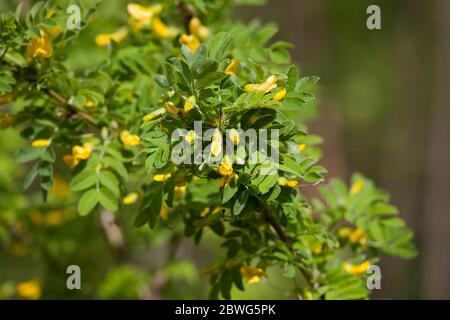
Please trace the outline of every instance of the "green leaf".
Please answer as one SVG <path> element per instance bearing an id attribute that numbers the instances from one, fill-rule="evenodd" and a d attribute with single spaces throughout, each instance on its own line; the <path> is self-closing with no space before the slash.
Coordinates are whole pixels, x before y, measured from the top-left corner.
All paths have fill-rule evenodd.
<path id="1" fill-rule="evenodd" d="M 37 147 L 27 146 L 29 147 L 25 147 L 19 151 L 16 155 L 15 160 L 19 163 L 23 163 L 28 162 L 32 160 L 34 160 L 38 158 L 46 151 L 46 147 Z"/>
<path id="2" fill-rule="evenodd" d="M 39 162 L 35 163 L 29 172 L 24 180 L 23 187 L 24 189 L 28 189 L 31 185 L 37 176 L 38 174 L 38 170 Z"/>
<path id="3" fill-rule="evenodd" d="M 246 188 L 244 191 L 239 194 L 234 204 L 233 211 L 234 215 L 239 215 L 242 211 L 246 205 L 249 196 L 249 192 Z"/>
<path id="4" fill-rule="evenodd" d="M 234 196 L 238 190 L 238 186 L 236 182 L 234 180 L 229 183 L 225 185 L 223 192 L 222 200 L 222 204 L 224 204 L 228 202 Z"/>
<path id="5" fill-rule="evenodd" d="M 98 193 L 98 199 L 101 205 L 105 208 L 114 212 L 118 210 L 119 205 L 118 204 L 118 200 L 114 194 L 108 189 L 104 188 L 101 188 Z"/>
<path id="6" fill-rule="evenodd" d="M 89 168 L 87 168 L 81 172 L 76 176 L 75 177 L 70 184 L 70 189 L 73 191 L 81 191 L 89 188 L 96 184 L 98 181 L 98 177 L 95 171 Z"/>
<path id="7" fill-rule="evenodd" d="M 93 208 L 97 205 L 99 199 L 98 198 L 98 194 L 97 190 L 93 189 L 91 189 L 83 193 L 78 203 L 78 211 L 81 216 L 84 216 L 91 212 Z"/>
<path id="8" fill-rule="evenodd" d="M 103 162 L 105 165 L 110 167 L 116 171 L 120 176 L 122 178 L 126 181 L 128 181 L 129 177 L 128 172 L 124 164 L 119 160 L 108 156 L 103 158 Z"/>
<path id="9" fill-rule="evenodd" d="M 120 190 L 119 185 L 120 183 L 116 176 L 111 172 L 106 170 L 102 170 L 99 175 L 99 179 L 100 183 L 111 191 L 116 197 L 120 197 Z"/>

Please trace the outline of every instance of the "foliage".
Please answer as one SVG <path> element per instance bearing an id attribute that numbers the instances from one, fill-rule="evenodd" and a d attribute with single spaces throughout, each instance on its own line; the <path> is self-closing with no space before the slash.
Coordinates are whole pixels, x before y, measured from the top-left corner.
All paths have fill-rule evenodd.
<path id="1" fill-rule="evenodd" d="M 30 212 L 32 206 L 52 206 L 51 194 L 61 176 L 67 177 L 70 169 L 70 195 L 63 197 L 66 206 L 75 202 L 80 218 L 71 210 L 67 214 L 75 231 L 94 216 L 114 212 L 126 225 L 131 217 L 121 214 L 129 205 L 140 203 L 134 222 L 137 228 L 147 225 L 157 233 L 166 228 L 175 235 L 181 227 L 185 236 L 200 242 L 207 229 L 221 238 L 224 257 L 205 271 L 210 274 L 211 298 L 231 298 L 232 287 L 242 290 L 266 277 L 268 269 L 274 268 L 290 279 L 292 295 L 304 299 L 366 299 L 369 294 L 366 284 L 367 270 L 383 253 L 411 259 L 416 253 L 411 241 L 412 236 L 385 193 L 375 187 L 371 181 L 359 174 L 353 175 L 350 190 L 338 179 L 320 188 L 321 199 L 308 199 L 303 191 L 324 181 L 325 169 L 317 164 L 321 155 L 318 145 L 320 138 L 307 134 L 306 126 L 294 123 L 291 115 L 300 112 L 314 101 L 314 88 L 319 78 L 303 76 L 291 62 L 288 43 L 270 41 L 278 29 L 272 24 L 263 26 L 255 22 L 248 25 L 229 21 L 229 7 L 251 1 L 167 0 L 147 7 L 129 3 L 127 24 L 114 32 L 97 35 L 95 40 L 108 57 L 89 69 L 70 68 L 66 62 L 70 53 L 67 49 L 80 35 L 95 24 L 95 4 L 86 2 L 82 7 L 80 30 L 67 28 L 67 6 L 55 1 L 39 2 L 25 15 L 20 11 L 0 15 L 0 98 L 8 110 L 0 119 L 2 128 L 13 126 L 26 142 L 14 159 L 19 163 L 30 164 L 24 182 L 25 188 L 38 186 L 47 204 L 35 200 L 25 208 L 2 208 L 3 221 L 7 212 L 24 212 L 20 218 L 32 224 L 45 224 L 40 211 Z M 262 153 L 245 146 L 235 150 L 242 162 L 233 164 L 217 150 L 220 141 L 229 139 L 238 146 L 240 137 L 229 133 L 243 129 L 277 129 L 279 133 L 279 169 L 266 176 L 263 171 L 274 164 Z M 109 272 L 96 297 L 109 298 L 125 297 L 137 298 L 150 278 L 142 272 L 123 266 Z M 180 141 L 172 138 L 175 131 L 184 129 L 181 142 L 188 146 L 201 147 L 216 163 L 175 164 L 171 159 Z M 191 282 L 192 268 L 181 261 L 180 264 L 167 264 L 164 271 L 175 281 Z M 218 130 L 209 140 L 193 135 L 194 121 L 201 121 L 204 129 Z M 1 230 L 2 242 L 8 242 L 10 226 Z M 15 190 L 5 190 L 4 197 L 20 197 Z M 257 156 L 261 161 L 255 164 L 248 160 Z M 194 149 L 184 157 L 193 158 Z M 11 180 L 1 185 L 10 188 Z"/>

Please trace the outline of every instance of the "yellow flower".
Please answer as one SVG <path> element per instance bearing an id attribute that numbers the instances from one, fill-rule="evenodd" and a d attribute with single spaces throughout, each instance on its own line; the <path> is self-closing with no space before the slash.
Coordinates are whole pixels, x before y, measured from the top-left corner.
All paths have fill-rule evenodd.
<path id="1" fill-rule="evenodd" d="M 55 174 L 53 177 L 53 186 L 50 191 L 51 195 L 58 198 L 62 198 L 66 197 L 70 195 L 70 192 L 69 187 L 66 181 L 62 179 L 59 175 Z"/>
<path id="2" fill-rule="evenodd" d="M 160 38 L 166 39 L 167 38 L 171 38 L 177 35 L 177 30 L 174 28 L 169 27 L 163 23 L 161 19 L 157 17 L 156 16 L 153 20 L 152 27 L 153 32 Z"/>
<path id="3" fill-rule="evenodd" d="M 72 155 L 65 155 L 63 158 L 65 164 L 71 168 L 72 168 L 76 167 L 79 163 L 79 159 L 77 158 Z"/>
<path id="4" fill-rule="evenodd" d="M 358 228 L 350 233 L 348 237 L 349 237 L 349 239 L 350 243 L 355 244 L 359 243 L 361 245 L 365 245 L 367 242 L 367 236 L 366 232 L 361 229 Z"/>
<path id="5" fill-rule="evenodd" d="M 162 108 L 160 108 L 154 111 L 149 114 L 148 114 L 142 119 L 145 121 L 149 121 L 153 120 L 162 115 L 166 112 L 166 109 Z"/>
<path id="6" fill-rule="evenodd" d="M 58 25 L 52 26 L 42 26 L 42 31 L 52 39 L 54 39 L 58 37 L 61 34 L 62 30 L 61 26 L 57 24 Z"/>
<path id="7" fill-rule="evenodd" d="M 121 132 L 120 137 L 121 140 L 125 147 L 131 147 L 140 145 L 140 137 L 137 135 L 130 134 L 130 132 L 126 130 L 125 130 Z"/>
<path id="8" fill-rule="evenodd" d="M 259 283 L 262 277 L 266 275 L 264 270 L 260 268 L 254 267 L 243 266 L 240 270 L 241 274 L 245 279 L 247 284 L 250 284 Z"/>
<path id="9" fill-rule="evenodd" d="M 280 177 L 278 180 L 278 184 L 281 186 L 287 186 L 293 188 L 294 188 L 298 186 L 298 181 L 296 180 L 290 180 L 283 177 Z"/>
<path id="10" fill-rule="evenodd" d="M 218 130 L 216 130 L 213 135 L 212 140 L 211 147 L 211 151 L 210 151 L 212 156 L 216 157 L 221 154 L 222 148 L 222 136 L 220 131 Z"/>
<path id="11" fill-rule="evenodd" d="M 302 296 L 304 300 L 314 300 L 313 295 L 311 292 L 312 291 L 305 290 Z"/>
<path id="12" fill-rule="evenodd" d="M 86 143 L 82 145 L 84 146 L 75 145 L 77 146 L 72 147 L 72 156 L 75 158 L 80 160 L 84 160 L 88 159 L 91 155 L 92 151 L 92 145 L 87 143 Z"/>
<path id="13" fill-rule="evenodd" d="M 176 195 L 176 196 L 180 196 L 184 193 L 185 193 L 187 188 L 184 184 L 184 186 L 175 186 L 174 190 Z"/>
<path id="14" fill-rule="evenodd" d="M 28 281 L 19 283 L 16 287 L 16 291 L 18 296 L 24 299 L 32 300 L 36 300 L 40 298 L 41 296 L 41 288 L 40 283 L 36 280 L 32 280 Z"/>
<path id="15" fill-rule="evenodd" d="M 301 151 L 305 150 L 306 146 L 306 144 L 298 144 L 298 149 Z"/>
<path id="16" fill-rule="evenodd" d="M 2 95 L 4 96 L 0 96 L 0 105 L 2 105 L 10 103 L 12 100 L 12 96 L 10 95 Z"/>
<path id="17" fill-rule="evenodd" d="M 219 174 L 225 177 L 234 177 L 234 174 L 233 167 L 230 160 L 228 156 L 226 155 L 223 159 L 221 165 L 220 165 L 218 170 Z"/>
<path id="18" fill-rule="evenodd" d="M 124 41 L 128 34 L 128 30 L 126 27 L 122 27 L 113 33 L 110 33 L 100 34 L 96 36 L 95 41 L 98 46 L 106 46 L 110 44 L 112 40 L 118 43 L 122 42 Z"/>
<path id="19" fill-rule="evenodd" d="M 238 131 L 235 129 L 231 129 L 229 132 L 229 137 L 234 145 L 238 145 L 240 140 L 240 136 Z"/>
<path id="20" fill-rule="evenodd" d="M 159 182 L 164 182 L 168 180 L 171 176 L 171 173 L 166 173 L 168 174 L 160 174 L 154 175 L 153 180 Z"/>
<path id="21" fill-rule="evenodd" d="M 164 204 L 161 209 L 160 213 L 160 217 L 163 221 L 167 221 L 169 218 L 169 208 Z"/>
<path id="22" fill-rule="evenodd" d="M 181 111 L 171 102 L 169 101 L 165 103 L 166 109 L 168 112 L 174 115 L 179 115 L 177 114 Z"/>
<path id="23" fill-rule="evenodd" d="M 350 191 L 350 195 L 355 195 L 360 192 L 363 188 L 364 186 L 364 182 L 361 180 L 359 180 L 352 184 Z"/>
<path id="24" fill-rule="evenodd" d="M 192 130 L 190 130 L 187 134 L 184 139 L 190 144 L 192 144 L 194 142 L 196 135 L 194 131 Z"/>
<path id="25" fill-rule="evenodd" d="M 338 230 L 338 236 L 341 238 L 346 238 L 351 234 L 352 230 L 350 228 L 346 227 L 343 227 Z"/>
<path id="26" fill-rule="evenodd" d="M 200 42 L 196 36 L 191 34 L 191 35 L 182 34 L 180 38 L 180 42 L 190 48 L 193 53 L 197 50 L 200 45 Z"/>
<path id="27" fill-rule="evenodd" d="M 32 142 L 32 146 L 35 147 L 48 147 L 51 143 L 51 139 L 37 139 L 39 140 L 35 140 Z"/>
<path id="28" fill-rule="evenodd" d="M 88 101 L 87 99 L 84 105 L 85 108 L 90 108 L 95 107 L 95 103 L 91 100 L 88 99 Z"/>
<path id="29" fill-rule="evenodd" d="M 262 92 L 266 93 L 271 91 L 272 90 L 277 87 L 276 81 L 277 83 L 278 78 L 276 75 L 272 75 L 266 79 L 263 83 L 257 84 L 249 84 L 245 85 L 244 89 L 246 92 L 250 92 L 254 91 L 258 92 Z"/>
<path id="30" fill-rule="evenodd" d="M 138 199 L 139 198 L 137 193 L 133 192 L 134 193 L 130 193 L 123 198 L 123 204 L 128 205 L 135 203 Z"/>
<path id="31" fill-rule="evenodd" d="M 284 87 L 283 89 L 282 89 L 274 95 L 273 100 L 278 101 L 282 101 L 286 95 L 287 91 Z"/>
<path id="32" fill-rule="evenodd" d="M 191 96 L 187 99 L 186 100 L 184 106 L 184 110 L 185 112 L 189 112 L 195 105 L 196 104 L 196 100 L 195 96 Z"/>
<path id="33" fill-rule="evenodd" d="M 350 263 L 346 262 L 342 264 L 342 268 L 347 272 L 350 274 L 357 276 L 359 276 L 367 272 L 367 271 L 371 264 L 369 264 L 371 263 L 367 260 L 362 263 L 358 265 L 354 265 Z"/>
<path id="34" fill-rule="evenodd" d="M 41 37 L 36 39 L 32 39 L 30 43 L 27 48 L 26 54 L 28 59 L 30 60 L 36 58 L 47 58 L 51 57 L 53 53 L 53 49 L 52 44 L 50 38 L 46 36 L 44 32 L 41 32 Z"/>
<path id="35" fill-rule="evenodd" d="M 204 40 L 208 37 L 209 33 L 210 33 L 208 28 L 203 25 L 200 20 L 196 17 L 195 17 L 191 19 L 189 23 L 189 32 L 194 35 L 198 38 L 202 40 Z"/>
<path id="36" fill-rule="evenodd" d="M 128 12 L 131 24 L 134 30 L 138 31 L 146 26 L 150 25 L 151 21 L 154 16 L 159 14 L 162 10 L 162 4 L 157 4 L 150 7 L 146 7 L 139 4 L 134 3 L 130 3 L 127 7 Z"/>
<path id="37" fill-rule="evenodd" d="M 320 246 L 315 247 L 312 251 L 314 254 L 319 254 L 323 252 L 323 245 L 318 245 Z"/>
<path id="38" fill-rule="evenodd" d="M 210 208 L 206 207 L 208 208 L 204 208 L 200 213 L 200 217 L 202 217 L 202 218 L 207 216 L 210 212 Z"/>
<path id="39" fill-rule="evenodd" d="M 239 69 L 239 66 L 240 64 L 238 60 L 233 58 L 230 63 L 225 70 L 225 73 L 229 75 L 236 75 Z"/>

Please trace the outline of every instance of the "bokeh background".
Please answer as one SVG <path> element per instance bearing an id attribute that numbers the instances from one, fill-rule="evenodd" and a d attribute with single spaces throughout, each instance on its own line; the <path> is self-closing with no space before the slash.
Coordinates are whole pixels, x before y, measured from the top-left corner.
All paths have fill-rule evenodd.
<path id="1" fill-rule="evenodd" d="M 304 75 L 316 75 L 321 76 L 318 107 L 299 115 L 299 119 L 309 122 L 309 132 L 324 137 L 322 164 L 329 170 L 328 176 L 349 179 L 351 172 L 358 171 L 375 180 L 377 184 L 391 193 L 392 200 L 415 233 L 415 240 L 420 254 L 415 260 L 405 261 L 383 257 L 381 264 L 383 277 L 381 290 L 374 292 L 373 298 L 404 299 L 450 299 L 450 17 L 450 1 L 446 0 L 369 0 L 269 0 L 267 6 L 238 8 L 234 13 L 236 19 L 247 21 L 257 18 L 263 22 L 276 22 L 280 29 L 276 39 L 286 40 L 296 45 L 291 54 Z M 162 232 L 156 235 L 142 229 L 137 234 L 129 227 L 128 241 L 144 247 L 134 258 L 125 257 L 107 245 L 104 236 L 83 232 L 94 221 L 84 221 L 82 225 L 72 218 L 66 231 L 51 227 L 41 239 L 47 243 L 56 242 L 53 246 L 64 243 L 65 249 L 44 248 L 30 257 L 17 257 L 4 247 L 0 248 L 0 285 L 12 279 L 24 280 L 52 267 L 56 269 L 55 282 L 46 281 L 46 297 L 71 297 L 56 288 L 58 281 L 65 281 L 65 275 L 57 265 L 69 264 L 74 261 L 93 270 L 90 281 L 101 289 L 88 288 L 95 294 L 87 296 L 96 298 L 135 297 L 131 292 L 142 282 L 148 282 L 148 277 L 152 277 L 152 284 L 143 296 L 156 298 L 154 285 L 165 281 L 158 272 L 162 265 L 169 270 L 168 275 L 173 280 L 162 297 L 204 298 L 206 277 L 195 270 L 206 265 L 220 255 L 219 245 L 213 238 L 200 248 Z M 18 138 L 10 131 L 0 132 L 0 177 L 4 183 L 16 184 L 21 174 L 7 158 L 17 147 Z M 95 33 L 88 31 L 83 34 L 84 40 L 75 47 L 68 63 L 80 68 L 94 64 L 102 58 L 101 53 L 84 50 L 91 47 Z M 253 286 L 244 294 L 236 292 L 235 298 L 290 298 L 282 291 L 275 271 L 274 283 L 264 283 Z M 105 28 L 124 17 L 125 0 L 108 0 L 99 7 L 100 16 L 109 20 L 101 22 Z M 366 29 L 367 7 L 375 3 L 381 7 L 382 30 L 370 30 Z M 72 259 L 53 261 L 52 254 L 53 250 L 72 253 Z M 0 9 L 13 8 L 21 1 L 27 5 L 31 1 L 2 0 Z M 181 263 L 170 265 L 164 262 L 171 254 Z M 73 240 L 85 236 L 86 249 Z M 105 256 L 101 264 L 91 265 L 100 255 Z M 178 249 L 170 251 L 176 242 Z M 85 296 L 73 293 L 74 298 Z"/>

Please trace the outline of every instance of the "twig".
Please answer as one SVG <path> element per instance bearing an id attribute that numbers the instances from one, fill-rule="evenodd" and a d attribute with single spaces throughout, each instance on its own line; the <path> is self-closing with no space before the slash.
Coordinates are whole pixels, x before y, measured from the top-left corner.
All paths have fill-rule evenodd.
<path id="1" fill-rule="evenodd" d="M 180 15 L 183 19 L 185 21 L 183 21 L 186 33 L 190 35 L 190 30 L 189 25 L 191 20 L 195 15 L 194 9 L 190 6 L 186 6 L 184 1 L 182 0 L 176 0 L 176 4 L 179 10 Z"/>
<path id="2" fill-rule="evenodd" d="M 51 89 L 45 88 L 46 89 L 42 89 L 42 91 L 62 105 L 67 107 L 78 114 L 81 117 L 88 122 L 88 123 L 96 128 L 98 128 L 98 126 L 90 115 L 83 110 L 79 107 L 68 102 L 65 98 L 55 91 Z"/>

